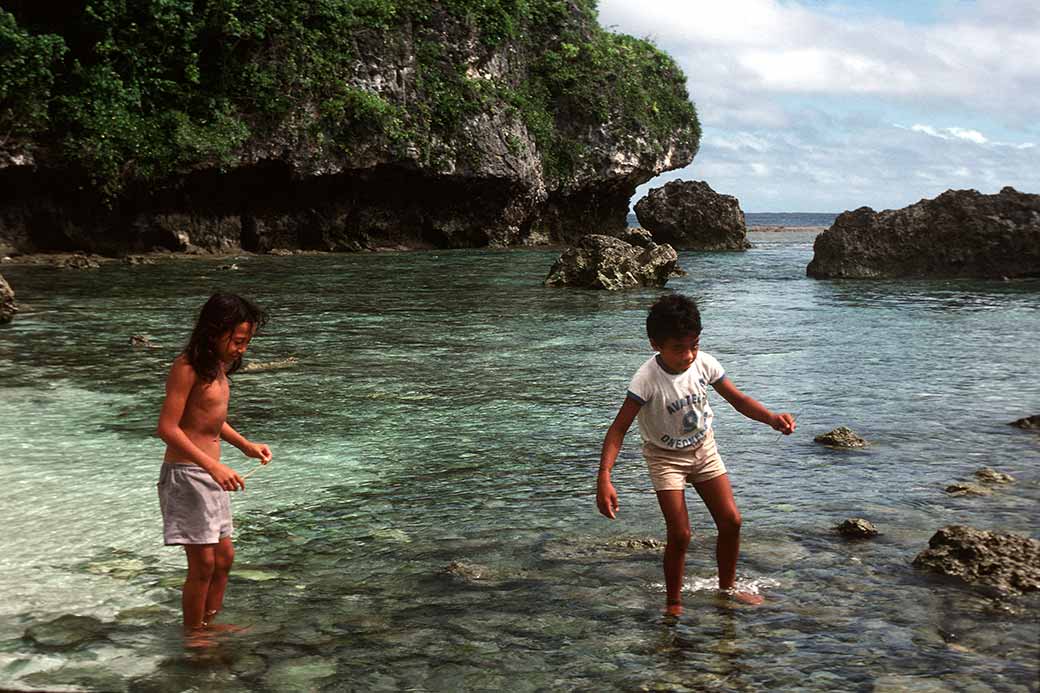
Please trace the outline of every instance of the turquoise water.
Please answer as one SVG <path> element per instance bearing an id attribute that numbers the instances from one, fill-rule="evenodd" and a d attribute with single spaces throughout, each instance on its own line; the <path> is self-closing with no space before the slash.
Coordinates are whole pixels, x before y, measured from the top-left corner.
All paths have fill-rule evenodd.
<path id="1" fill-rule="evenodd" d="M 1040 409 L 1035 338 L 1040 332 L 1040 281 L 820 282 L 803 276 L 811 254 L 811 234 L 750 234 L 756 248 L 746 253 L 680 254 L 688 275 L 668 285 L 699 298 L 706 323 L 701 346 L 721 360 L 736 385 L 771 406 L 797 413 L 800 429 L 788 439 L 743 418 L 716 397 L 717 435 L 745 521 L 739 584 L 766 596 L 760 608 L 721 603 L 714 595 L 713 525 L 694 493 L 689 497 L 694 536 L 688 561 L 686 613 L 676 625 L 664 621 L 660 551 L 640 540 L 663 537 L 663 525 L 632 431 L 614 474 L 622 511 L 614 523 L 596 515 L 593 496 L 599 446 L 633 371 L 649 354 L 642 323 L 654 289 L 615 294 L 541 288 L 555 251 L 458 251 L 235 259 L 240 271 L 219 271 L 228 259 L 180 259 L 153 266 L 109 265 L 87 272 L 4 265 L 24 310 L 0 336 L 0 521 L 5 530 L 0 559 L 0 687 L 103 690 L 671 690 L 1036 691 L 1040 651 L 1036 595 L 1005 600 L 915 571 L 910 562 L 940 526 L 958 523 L 1034 536 L 1040 494 L 1040 437 L 1006 425 Z M 253 341 L 252 360 L 299 359 L 295 368 L 235 376 L 230 421 L 251 439 L 271 444 L 276 459 L 234 497 L 237 555 L 224 620 L 250 628 L 199 651 L 184 649 L 178 633 L 182 554 L 163 545 L 155 487 L 163 446 L 153 434 L 167 368 L 186 338 L 199 304 L 217 286 L 251 295 L 272 311 L 272 323 Z M 1018 482 L 983 498 L 947 496 L 942 489 L 984 465 L 1012 474 Z M 93 617 L 92 632 L 69 645 L 23 635 L 68 614 Z M 811 439 L 844 424 L 875 443 L 864 452 L 831 451 Z M 830 530 L 850 516 L 867 517 L 883 532 L 875 541 L 849 543 Z M 126 342 L 135 333 L 147 333 L 159 348 L 134 350 Z M 224 458 L 243 473 L 255 466 L 228 446 Z"/>

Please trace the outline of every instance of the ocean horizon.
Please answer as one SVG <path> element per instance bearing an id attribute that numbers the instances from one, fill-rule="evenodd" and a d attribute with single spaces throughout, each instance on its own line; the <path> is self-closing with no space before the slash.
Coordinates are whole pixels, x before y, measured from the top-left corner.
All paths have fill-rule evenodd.
<path id="1" fill-rule="evenodd" d="M 789 227 L 829 227 L 840 213 L 836 212 L 744 212 L 747 228 L 780 226 Z M 630 212 L 627 217 L 628 227 L 636 227 L 641 226 L 634 212 Z"/>

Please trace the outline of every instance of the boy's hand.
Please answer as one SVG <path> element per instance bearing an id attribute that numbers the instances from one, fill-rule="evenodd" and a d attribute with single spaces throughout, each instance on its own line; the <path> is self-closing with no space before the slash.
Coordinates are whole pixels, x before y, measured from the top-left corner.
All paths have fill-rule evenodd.
<path id="1" fill-rule="evenodd" d="M 615 519 L 619 506 L 617 493 L 613 485 L 610 480 L 601 478 L 597 485 L 597 506 L 600 513 L 605 516 L 611 519 Z"/>
<path id="2" fill-rule="evenodd" d="M 262 464 L 266 465 L 272 460 L 273 455 L 269 447 L 265 444 L 252 444 L 245 453 L 248 457 L 260 459 Z"/>
<path id="3" fill-rule="evenodd" d="M 770 424 L 772 428 L 786 435 L 790 435 L 796 428 L 796 423 L 794 417 L 789 413 L 783 413 L 779 414 L 774 414 Z"/>
<path id="4" fill-rule="evenodd" d="M 217 464 L 210 472 L 211 475 L 221 488 L 227 491 L 245 490 L 245 482 L 243 478 L 231 468 L 223 464 Z"/>

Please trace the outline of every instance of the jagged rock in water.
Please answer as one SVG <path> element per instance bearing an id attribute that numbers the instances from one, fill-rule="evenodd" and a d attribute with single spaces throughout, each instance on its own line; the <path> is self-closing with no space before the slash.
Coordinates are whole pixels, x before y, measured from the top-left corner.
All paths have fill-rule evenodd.
<path id="1" fill-rule="evenodd" d="M 870 538 L 878 535 L 879 532 L 874 524 L 862 518 L 848 518 L 834 528 L 836 531 L 846 538 L 859 539 Z"/>
<path id="2" fill-rule="evenodd" d="M 818 278 L 956 277 L 975 278 L 998 278 L 1040 276 L 1040 195 L 1023 193 L 1006 186 L 998 194 L 984 195 L 974 190 L 949 190 L 934 199 L 926 199 L 905 208 L 878 212 L 866 207 L 842 213 L 828 230 L 818 236 L 814 243 L 814 256 L 806 271 L 808 276 Z"/>
<path id="3" fill-rule="evenodd" d="M 670 244 L 681 250 L 745 250 L 752 246 L 747 240 L 747 232 L 744 214 L 736 197 L 717 193 L 704 181 L 672 181 L 662 187 L 653 189 L 635 205 L 635 212 L 641 225 L 649 231 L 657 241 Z"/>
<path id="4" fill-rule="evenodd" d="M 929 541 L 929 548 L 918 554 L 913 563 L 915 567 L 957 577 L 971 584 L 979 584 L 991 586 L 1005 592 L 1026 592 L 1040 589 L 1040 541 L 1013 534 L 1004 534 L 976 529 L 961 525 L 949 525 L 938 530 Z"/>
<path id="5" fill-rule="evenodd" d="M 992 490 L 986 487 L 971 483 L 963 482 L 956 482 L 946 487 L 945 491 L 950 495 L 961 496 L 966 496 L 970 495 L 979 496 L 986 496 L 992 494 Z"/>
<path id="6" fill-rule="evenodd" d="M 158 345 L 153 344 L 149 335 L 137 334 L 129 336 L 129 345 L 136 348 L 158 348 Z"/>
<path id="7" fill-rule="evenodd" d="M 13 289 L 7 282 L 1 274 L 0 276 L 0 324 L 5 324 L 10 322 L 18 310 L 14 301 L 15 294 Z"/>
<path id="8" fill-rule="evenodd" d="M 111 628 L 95 617 L 72 615 L 65 615 L 51 621 L 30 626 L 25 633 L 25 638 L 35 643 L 38 647 L 59 650 L 72 649 L 88 642 L 104 639 Z"/>
<path id="9" fill-rule="evenodd" d="M 621 240 L 632 245 L 645 248 L 654 244 L 655 242 L 651 233 L 645 229 L 638 227 L 630 227 L 615 236 Z"/>
<path id="10" fill-rule="evenodd" d="M 852 430 L 844 426 L 840 426 L 827 433 L 815 436 L 814 441 L 828 446 L 842 448 L 859 448 L 867 445 L 867 441 L 862 438 Z"/>
<path id="11" fill-rule="evenodd" d="M 981 483 L 994 485 L 997 484 L 1010 484 L 1015 482 L 1015 478 L 1010 475 L 987 467 L 983 467 L 976 471 L 974 475 Z"/>
<path id="12" fill-rule="evenodd" d="M 565 251 L 553 264 L 543 284 L 548 287 L 566 287 L 617 290 L 640 286 L 663 287 L 676 270 L 677 254 L 671 246 L 653 244 L 646 248 L 640 248 L 613 237 L 596 234 L 590 234 L 581 238 L 576 246 Z"/>
<path id="13" fill-rule="evenodd" d="M 1040 430 L 1040 415 L 1032 415 L 1017 420 L 1011 423 L 1010 425 L 1023 429 L 1029 429 Z"/>

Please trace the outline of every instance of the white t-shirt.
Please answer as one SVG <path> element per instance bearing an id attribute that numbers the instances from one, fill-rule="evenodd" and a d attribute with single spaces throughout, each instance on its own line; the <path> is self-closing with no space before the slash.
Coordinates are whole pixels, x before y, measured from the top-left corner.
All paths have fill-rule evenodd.
<path id="1" fill-rule="evenodd" d="M 638 418 L 640 432 L 644 443 L 671 450 L 689 448 L 700 444 L 711 428 L 714 414 L 708 403 L 707 394 L 708 385 L 713 385 L 725 378 L 725 371 L 716 359 L 700 350 L 694 362 L 684 373 L 674 374 L 667 371 L 656 354 L 645 362 L 634 375 L 628 387 L 628 396 L 641 403 Z"/>

